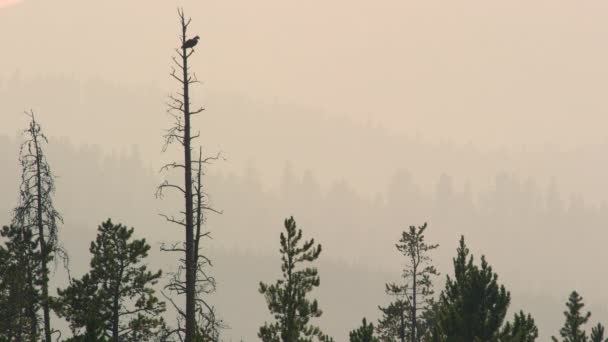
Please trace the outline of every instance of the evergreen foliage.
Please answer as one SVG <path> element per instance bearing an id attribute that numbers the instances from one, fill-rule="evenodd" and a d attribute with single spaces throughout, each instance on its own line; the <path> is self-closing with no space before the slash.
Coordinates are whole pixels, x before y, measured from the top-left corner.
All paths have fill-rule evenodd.
<path id="1" fill-rule="evenodd" d="M 583 329 L 583 325 L 588 322 L 591 315 L 591 312 L 582 313 L 581 311 L 584 306 L 583 299 L 575 290 L 570 294 L 567 304 L 566 302 L 567 309 L 564 313 L 566 320 L 563 327 L 560 330 L 560 335 L 563 342 L 587 342 L 587 337 L 586 333 Z M 559 341 L 556 337 L 552 337 L 552 341 Z"/>
<path id="2" fill-rule="evenodd" d="M 592 328 L 592 331 L 590 337 L 590 342 L 608 342 L 608 338 L 604 338 L 605 330 L 604 326 L 600 323 L 597 324 L 597 325 Z"/>
<path id="3" fill-rule="evenodd" d="M 361 326 L 355 330 L 351 331 L 349 335 L 350 342 L 379 342 L 378 338 L 374 337 L 374 327 L 372 323 L 368 324 L 366 318 L 363 318 Z"/>
<path id="4" fill-rule="evenodd" d="M 395 291 L 387 284 L 386 292 L 392 295 L 399 296 L 386 307 L 378 307 L 382 314 L 382 315 L 378 322 L 377 330 L 380 340 L 384 342 L 388 342 L 397 340 L 401 341 L 405 341 L 411 330 L 410 320 L 409 319 L 411 310 L 408 302 L 404 297 L 403 291 Z"/>
<path id="5" fill-rule="evenodd" d="M 434 339 L 447 342 L 482 341 L 496 341 L 500 336 L 500 329 L 505 317 L 510 301 L 510 295 L 503 285 L 498 284 L 498 276 L 487 263 L 484 256 L 481 257 L 481 266 L 473 264 L 473 258 L 465 244 L 464 237 L 461 237 L 457 255 L 453 260 L 454 268 L 454 278 L 448 276 L 445 287 L 441 294 L 434 330 Z"/>
<path id="6" fill-rule="evenodd" d="M 538 328 L 537 328 L 533 318 L 529 314 L 525 315 L 523 311 L 519 311 L 521 312 L 515 314 L 513 322 L 507 322 L 505 325 L 501 334 L 501 342 L 531 342 L 535 341 L 538 337 Z"/>
<path id="7" fill-rule="evenodd" d="M 265 297 L 269 309 L 276 321 L 272 323 L 266 323 L 260 329 L 258 335 L 264 342 L 303 342 L 312 341 L 316 339 L 320 341 L 331 341 L 332 339 L 326 335 L 317 327 L 309 323 L 311 319 L 320 317 L 322 313 L 316 300 L 311 300 L 306 297 L 314 288 L 319 286 L 320 280 L 317 269 L 313 267 L 297 268 L 301 264 L 314 262 L 319 256 L 321 252 L 321 245 L 316 245 L 313 239 L 301 243 L 302 235 L 302 230 L 296 228 L 296 223 L 293 217 L 284 221 L 285 233 L 280 233 L 280 249 L 282 264 L 281 268 L 283 278 L 270 285 L 260 282 L 259 292 Z"/>
<path id="8" fill-rule="evenodd" d="M 164 326 L 164 321 L 159 315 L 165 311 L 165 304 L 157 299 L 153 287 L 161 276 L 161 271 L 150 272 L 144 262 L 150 248 L 145 239 L 132 239 L 134 228 L 128 228 L 120 224 L 113 224 L 109 219 L 98 227 L 97 239 L 91 243 L 90 250 L 92 255 L 91 270 L 79 280 L 74 280 L 66 289 L 58 290 L 59 298 L 56 304 L 60 315 L 66 318 L 76 335 L 97 340 L 128 341 L 140 341 L 149 340 L 160 333 Z"/>
<path id="9" fill-rule="evenodd" d="M 38 324 L 38 312 L 40 305 L 40 293 L 35 285 L 39 285 L 40 281 L 37 277 L 39 266 L 39 256 L 36 250 L 37 244 L 30 230 L 12 225 L 1 228 L 0 235 L 6 242 L 4 247 L 0 246 L 0 341 L 38 341 L 39 337 Z"/>
<path id="10" fill-rule="evenodd" d="M 86 274 L 80 279 L 73 279 L 70 285 L 65 290 L 58 290 L 59 298 L 53 303 L 59 315 L 67 320 L 74 335 L 73 341 L 107 341 L 110 335 L 106 332 L 110 325 L 111 319 L 110 310 L 103 305 L 107 298 L 103 298 L 101 294 L 98 280 L 92 278 L 91 274 Z"/>

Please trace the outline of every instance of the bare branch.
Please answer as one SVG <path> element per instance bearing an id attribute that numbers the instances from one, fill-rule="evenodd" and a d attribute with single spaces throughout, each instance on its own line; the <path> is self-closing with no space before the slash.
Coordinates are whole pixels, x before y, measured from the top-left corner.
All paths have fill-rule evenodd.
<path id="1" fill-rule="evenodd" d="M 186 226 L 186 225 L 183 220 L 178 220 L 173 217 L 170 217 L 164 214 L 160 214 L 158 215 L 166 219 L 166 221 L 177 224 L 182 226 Z"/>

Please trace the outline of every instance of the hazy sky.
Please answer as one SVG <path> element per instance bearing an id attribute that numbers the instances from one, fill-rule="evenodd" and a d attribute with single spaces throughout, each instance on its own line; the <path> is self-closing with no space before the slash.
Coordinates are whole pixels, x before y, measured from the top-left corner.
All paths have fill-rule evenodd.
<path id="1" fill-rule="evenodd" d="M 421 135 L 433 140 L 445 139 L 484 146 L 554 143 L 568 145 L 605 141 L 608 103 L 605 98 L 608 76 L 606 37 L 608 24 L 605 19 L 608 5 L 605 1 L 446 1 L 282 0 L 181 1 L 194 20 L 193 30 L 202 37 L 199 52 L 194 65 L 207 91 L 224 90 L 260 101 L 281 101 L 311 106 L 333 116 L 342 115 L 356 120 L 377 122 L 400 134 Z M 24 75 L 56 73 L 75 75 L 78 79 L 99 78 L 122 84 L 144 84 L 156 86 L 164 92 L 171 90 L 167 72 L 177 30 L 175 8 L 180 1 L 123 1 L 25 0 L 21 4 L 4 8 L 0 14 L 0 40 L 3 46 L 2 75 L 8 77 L 17 69 Z M 9 121 L 0 125 L 2 132 L 13 133 L 22 123 L 9 114 Z M 118 119 L 111 112 L 107 120 Z"/>
<path id="2" fill-rule="evenodd" d="M 535 154 L 542 158 L 547 144 L 555 154 L 573 155 L 586 146 L 603 146 L 608 140 L 608 104 L 604 95 L 608 83 L 606 1 L 520 1 L 498 2 L 476 1 L 452 2 L 435 1 L 291 0 L 127 1 L 26 0 L 0 10 L 0 41 L 3 47 L 0 86 L 13 92 L 0 102 L 0 134 L 14 135 L 24 124 L 23 109 L 34 108 L 50 136 L 67 137 L 76 144 L 96 144 L 108 151 L 137 146 L 155 169 L 160 163 L 161 132 L 169 123 L 163 102 L 175 86 L 168 74 L 178 27 L 176 7 L 182 4 L 194 20 L 191 32 L 202 37 L 192 65 L 204 84 L 195 90 L 195 100 L 208 108 L 196 126 L 202 128 L 209 151 L 225 150 L 233 170 L 241 170 L 250 159 L 259 164 L 263 175 L 276 180 L 286 159 L 294 161 L 296 168 L 312 168 L 325 180 L 346 177 L 365 186 L 373 194 L 373 181 L 364 176 L 387 177 L 394 172 L 395 163 L 387 162 L 398 157 L 411 166 L 406 156 L 388 155 L 380 142 L 359 140 L 376 149 L 368 151 L 379 164 L 362 171 L 342 161 L 342 151 L 354 156 L 359 152 L 343 133 L 358 124 L 362 133 L 366 127 L 381 127 L 402 142 L 410 137 L 432 144 L 452 143 L 484 151 L 515 152 L 533 150 L 525 160 L 471 166 L 516 172 L 562 183 L 569 182 L 568 191 L 584 193 L 601 189 L 585 174 L 594 171 L 576 164 L 560 165 L 558 169 L 534 166 Z M 315 152 L 317 159 L 308 156 L 305 148 L 316 133 L 302 130 L 302 122 L 313 128 L 331 125 L 334 135 L 321 143 L 333 147 L 330 153 Z M 452 173 L 461 161 L 444 159 L 429 172 L 434 181 L 441 172 Z M 595 154 L 585 156 L 591 164 L 605 160 Z M 561 178 L 559 172 L 570 172 L 569 180 Z"/>
<path id="3" fill-rule="evenodd" d="M 429 219 L 442 248 L 442 273 L 446 275 L 458 233 L 465 231 L 477 254 L 487 253 L 502 275 L 521 290 L 530 283 L 518 274 L 535 274 L 540 266 L 551 270 L 539 276 L 537 286 L 565 296 L 576 284 L 599 306 L 606 293 L 588 289 L 606 281 L 603 272 L 584 278 L 590 267 L 603 263 L 607 205 L 596 211 L 608 192 L 608 62 L 608 2 L 601 0 L 420 1 L 404 0 L 192 0 L 185 1 L 113 0 L 0 0 L 0 141 L 11 141 L 0 159 L 13 166 L 12 179 L 16 179 L 17 140 L 10 140 L 27 124 L 22 110 L 33 108 L 51 140 L 68 151 L 57 163 L 65 190 L 57 189 L 71 230 L 86 229 L 92 237 L 96 222 L 88 222 L 92 215 L 122 215 L 136 223 L 130 206 L 104 206 L 120 191 L 132 197 L 128 203 L 150 222 L 159 224 L 155 213 L 138 204 L 153 200 L 154 178 L 135 188 L 136 173 L 123 180 L 129 159 L 117 152 L 107 165 L 90 145 L 98 145 L 103 152 L 139 150 L 144 166 L 156 170 L 172 155 L 161 155 L 162 131 L 171 122 L 164 112 L 166 96 L 176 89 L 168 73 L 178 34 L 177 6 L 182 5 L 193 20 L 191 33 L 202 37 L 191 64 L 204 84 L 194 90 L 194 100 L 208 108 L 196 122 L 208 152 L 224 151 L 229 161 L 217 166 L 217 194 L 228 214 L 221 218 L 227 228 L 216 244 L 268 246 L 275 239 L 283 216 L 294 214 L 328 246 L 327 259 L 339 257 L 360 262 L 339 248 L 344 231 L 364 247 L 359 258 L 374 255 L 386 265 L 396 261 L 387 249 L 402 226 Z M 315 213 L 305 201 L 294 207 L 281 193 L 257 189 L 258 176 L 278 189 L 289 170 L 297 180 L 318 180 L 325 195 L 312 198 L 322 214 Z M 441 198 L 441 179 L 449 179 L 450 192 L 475 197 L 479 209 L 456 225 L 449 215 L 441 216 L 432 199 Z M 548 267 L 511 259 L 514 247 L 538 263 L 563 255 L 573 233 L 581 236 L 578 257 Z M 101 180 L 97 207 L 69 189 L 87 189 L 88 171 Z M 544 212 L 545 199 L 561 196 L 560 212 L 570 220 Z M 16 196 L 16 189 L 0 198 L 9 210 Z M 561 322 L 561 307 L 540 320 Z M 240 237 L 244 226 L 261 241 Z M 538 239 L 521 242 L 532 231 Z M 391 189 L 399 195 L 391 207 Z M 80 167 L 72 159 L 87 159 Z M 389 194 L 375 201 L 376 193 Z M 251 286 L 251 298 L 259 299 Z"/>

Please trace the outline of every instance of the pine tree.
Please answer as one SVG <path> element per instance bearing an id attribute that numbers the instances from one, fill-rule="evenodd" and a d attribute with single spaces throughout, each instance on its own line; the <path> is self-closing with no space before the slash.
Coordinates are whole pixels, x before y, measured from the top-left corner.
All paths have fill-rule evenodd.
<path id="1" fill-rule="evenodd" d="M 592 313 L 589 312 L 582 314 L 581 310 L 584 308 L 583 298 L 574 290 L 570 295 L 567 303 L 566 304 L 568 310 L 564 312 L 566 320 L 563 327 L 560 330 L 560 334 L 563 342 L 586 342 L 587 338 L 586 333 L 583 329 L 583 325 L 588 322 L 588 321 Z M 552 337 L 552 341 L 559 341 L 556 337 Z"/>
<path id="2" fill-rule="evenodd" d="M 402 291 L 395 291 L 387 285 L 386 292 L 392 295 L 401 296 L 397 298 L 386 307 L 378 307 L 382 314 L 382 315 L 378 322 L 377 330 L 380 340 L 384 342 L 395 341 L 393 340 L 405 341 L 407 336 L 409 335 L 410 328 L 408 314 L 410 311 L 408 303 L 403 297 Z"/>
<path id="3" fill-rule="evenodd" d="M 48 263 L 57 255 L 67 262 L 67 257 L 58 244 L 58 223 L 63 219 L 53 205 L 53 196 L 55 189 L 54 177 L 44 153 L 43 145 L 47 143 L 47 139 L 43 133 L 41 127 L 35 119 L 34 112 L 26 113 L 30 118 L 29 128 L 24 131 L 25 140 L 20 149 L 20 162 L 22 170 L 20 190 L 20 203 L 14 211 L 14 223 L 23 229 L 30 230 L 38 246 L 37 254 L 39 266 L 37 270 L 40 275 L 36 284 L 40 289 L 40 303 L 43 313 L 44 341 L 50 342 L 53 331 L 51 327 L 50 308 L 51 300 L 48 290 L 49 274 Z"/>
<path id="4" fill-rule="evenodd" d="M 91 273 L 87 273 L 80 279 L 73 279 L 70 285 L 65 290 L 58 290 L 59 295 L 58 299 L 54 302 L 55 310 L 59 315 L 66 318 L 74 335 L 72 341 L 109 341 L 108 327 L 111 320 L 111 312 L 107 306 L 108 299 L 101 296 L 100 292 L 99 281 L 91 277 Z M 84 328 L 84 332 L 80 331 Z"/>
<path id="5" fill-rule="evenodd" d="M 435 318 L 437 326 L 433 329 L 436 335 L 432 339 L 449 342 L 478 341 L 496 341 L 500 336 L 500 329 L 506 314 L 510 301 L 510 294 L 506 290 L 504 286 L 497 283 L 498 277 L 482 255 L 480 267 L 473 264 L 473 255 L 469 256 L 469 250 L 465 244 L 464 237 L 461 237 L 457 255 L 454 259 L 454 279 L 448 276 L 445 287 L 441 294 L 438 311 Z"/>
<path id="6" fill-rule="evenodd" d="M 599 323 L 594 327 L 593 326 L 592 331 L 590 337 L 590 342 L 608 342 L 608 338 L 604 338 L 605 330 L 604 326 L 600 323 Z"/>
<path id="7" fill-rule="evenodd" d="M 361 326 L 355 330 L 351 331 L 349 335 L 350 337 L 350 342 L 379 342 L 378 338 L 374 337 L 374 327 L 372 323 L 368 324 L 365 318 L 363 318 Z"/>
<path id="8" fill-rule="evenodd" d="M 427 328 L 424 318 L 425 314 L 433 305 L 433 292 L 431 277 L 439 275 L 434 266 L 430 265 L 431 259 L 428 254 L 439 246 L 427 244 L 424 239 L 424 233 L 427 227 L 426 223 L 420 227 L 410 226 L 409 230 L 402 232 L 401 238 L 396 246 L 397 250 L 407 259 L 407 265 L 402 274 L 403 283 L 399 284 L 392 283 L 386 285 L 386 292 L 397 299 L 387 307 L 379 307 L 383 315 L 378 325 L 378 330 L 383 340 L 391 340 L 396 337 L 403 342 L 407 339 L 405 335 L 409 335 L 409 341 L 419 342 Z"/>
<path id="9" fill-rule="evenodd" d="M 513 323 L 509 322 L 506 323 L 501 334 L 501 342 L 531 342 L 535 341 L 538 337 L 538 329 L 535 324 L 534 320 L 528 313 L 527 317 L 522 310 L 521 312 L 515 314 L 514 318 Z"/>
<path id="10" fill-rule="evenodd" d="M 109 219 L 99 226 L 96 240 L 91 243 L 90 250 L 92 256 L 90 272 L 63 290 L 59 290 L 59 313 L 69 321 L 73 330 L 85 329 L 84 337 L 106 338 L 112 341 L 139 341 L 148 340 L 159 333 L 165 324 L 159 316 L 165 309 L 165 305 L 156 297 L 153 287 L 161 276 L 161 271 L 151 272 L 143 262 L 147 256 L 150 247 L 144 239 L 136 240 L 132 239 L 134 229 L 118 224 L 113 224 Z"/>
<path id="11" fill-rule="evenodd" d="M 0 232 L 0 236 L 6 240 L 5 247 L 0 247 L 0 341 L 39 341 L 38 322 L 39 318 L 37 313 L 40 305 L 40 294 L 36 286 L 39 265 L 39 256 L 36 251 L 37 244 L 33 237 L 31 230 L 15 226 L 4 226 Z"/>
<path id="12" fill-rule="evenodd" d="M 280 233 L 280 249 L 282 263 L 281 267 L 283 278 L 271 285 L 260 283 L 259 292 L 264 295 L 269 309 L 276 321 L 272 323 L 266 323 L 260 329 L 258 335 L 264 342 L 300 342 L 311 341 L 315 338 L 321 341 L 330 341 L 332 340 L 317 327 L 309 324 L 310 319 L 321 317 L 322 312 L 319 308 L 317 300 L 309 300 L 306 295 L 321 284 L 317 269 L 313 267 L 298 268 L 299 264 L 316 261 L 321 252 L 321 245 L 315 245 L 314 238 L 301 244 L 302 230 L 296 228 L 296 221 L 292 217 L 284 221 L 285 233 Z"/>

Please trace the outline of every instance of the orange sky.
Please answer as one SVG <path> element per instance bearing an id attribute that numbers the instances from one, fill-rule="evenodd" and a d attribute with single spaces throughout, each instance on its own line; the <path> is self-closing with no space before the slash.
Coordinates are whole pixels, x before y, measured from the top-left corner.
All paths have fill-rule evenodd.
<path id="1" fill-rule="evenodd" d="M 22 0 L 0 0 L 0 8 L 6 7 L 19 2 Z"/>
<path id="2" fill-rule="evenodd" d="M 0 7 L 6 7 L 6 6 L 14 4 L 22 0 L 0 0 Z"/>

